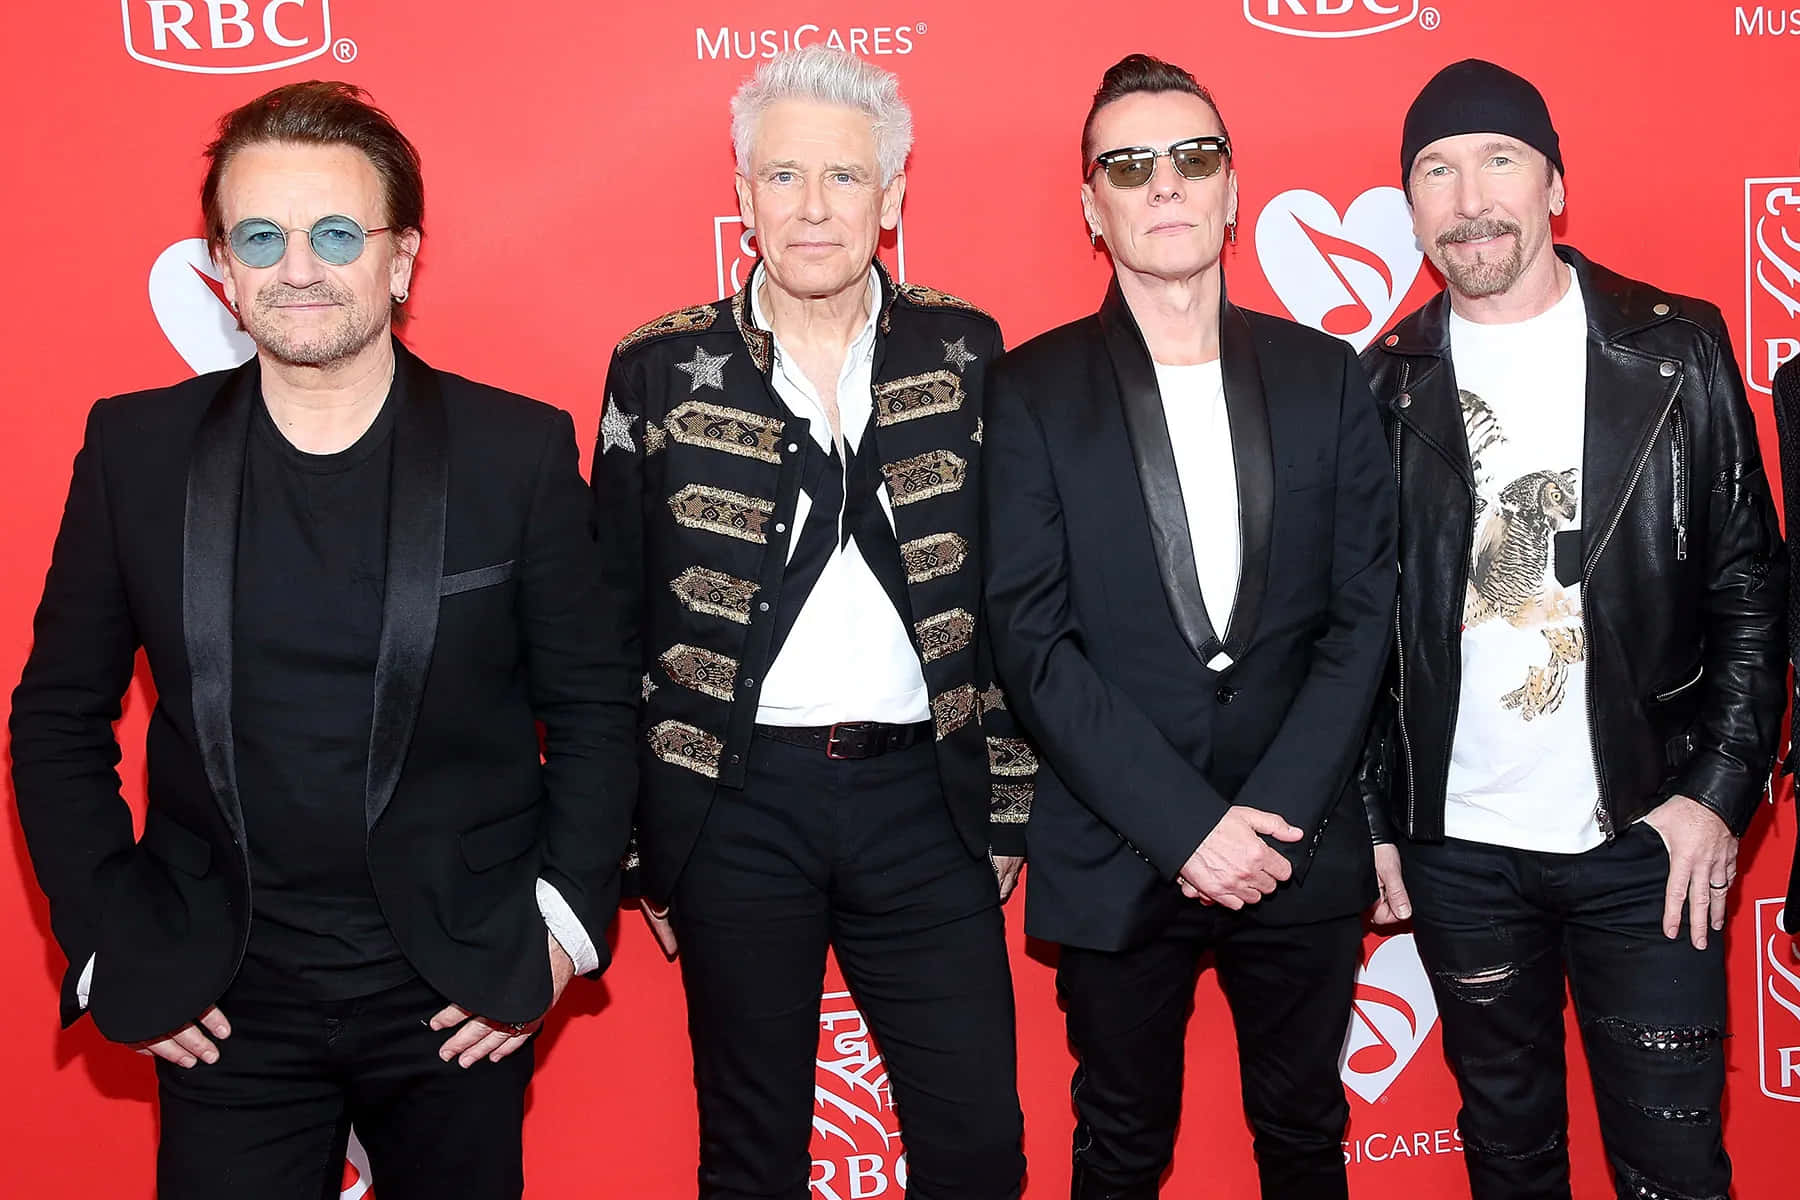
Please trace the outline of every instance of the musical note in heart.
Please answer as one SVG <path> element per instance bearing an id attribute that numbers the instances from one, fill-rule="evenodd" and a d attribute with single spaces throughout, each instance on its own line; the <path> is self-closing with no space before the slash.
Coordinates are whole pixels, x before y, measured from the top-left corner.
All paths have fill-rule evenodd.
<path id="1" fill-rule="evenodd" d="M 1381 1097 L 1406 1068 L 1434 1026 L 1438 1016 L 1437 1006 L 1411 934 L 1401 934 L 1382 940 L 1358 973 L 1352 1013 L 1340 1061 L 1340 1074 L 1346 1086 L 1367 1103 L 1372 1103 Z"/>
<path id="2" fill-rule="evenodd" d="M 1302 189 L 1286 191 L 1272 199 L 1256 219 L 1255 240 L 1258 259 L 1274 293 L 1295 320 L 1343 338 L 1359 351 L 1367 346 L 1396 314 L 1421 269 L 1424 257 L 1416 244 L 1403 192 L 1393 187 L 1376 187 L 1364 192 L 1340 215 L 1330 202 L 1318 193 Z"/>

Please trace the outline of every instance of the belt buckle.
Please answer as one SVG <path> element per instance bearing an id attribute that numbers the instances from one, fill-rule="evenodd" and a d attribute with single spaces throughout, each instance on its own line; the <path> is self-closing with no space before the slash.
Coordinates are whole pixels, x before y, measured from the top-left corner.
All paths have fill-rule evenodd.
<path id="1" fill-rule="evenodd" d="M 839 760 L 848 760 L 862 756 L 851 755 L 837 752 L 839 731 L 846 728 L 854 730 L 867 726 L 869 722 L 835 722 L 830 726 L 825 751 L 828 759 Z"/>

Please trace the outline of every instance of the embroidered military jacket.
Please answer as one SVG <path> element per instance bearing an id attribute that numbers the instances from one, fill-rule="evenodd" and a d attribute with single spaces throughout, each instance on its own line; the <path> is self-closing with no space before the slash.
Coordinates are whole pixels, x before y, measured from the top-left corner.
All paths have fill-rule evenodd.
<path id="1" fill-rule="evenodd" d="M 639 601 L 619 619 L 645 666 L 637 843 L 643 892 L 658 903 L 669 896 L 719 786 L 742 786 L 758 703 L 758 684 L 768 670 L 788 557 L 809 424 L 782 404 L 771 383 L 774 337 L 754 324 L 749 295 L 742 291 L 727 300 L 668 313 L 622 339 L 612 359 L 592 472 L 604 569 Z M 957 827 L 970 851 L 1022 854 L 1037 761 L 1011 722 L 992 676 L 980 627 L 979 496 L 983 379 L 1003 343 L 995 320 L 965 301 L 917 284 L 895 284 L 882 270 L 871 422 L 906 580 L 907 620 L 929 694 L 941 781 Z"/>

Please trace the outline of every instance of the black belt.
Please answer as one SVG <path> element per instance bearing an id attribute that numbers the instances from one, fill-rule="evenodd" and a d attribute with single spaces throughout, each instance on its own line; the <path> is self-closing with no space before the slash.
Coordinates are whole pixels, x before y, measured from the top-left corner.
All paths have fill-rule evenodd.
<path id="1" fill-rule="evenodd" d="M 930 740 L 934 733 L 934 724 L 930 721 L 902 724 L 860 721 L 838 723 L 826 726 L 798 727 L 755 725 L 754 734 L 768 739 L 824 752 L 829 759 L 865 759 L 908 748 L 922 741 Z"/>

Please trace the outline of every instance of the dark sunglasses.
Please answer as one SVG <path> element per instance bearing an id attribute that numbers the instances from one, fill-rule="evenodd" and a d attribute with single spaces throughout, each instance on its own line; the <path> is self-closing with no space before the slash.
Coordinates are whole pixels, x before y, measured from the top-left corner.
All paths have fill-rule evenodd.
<path id="1" fill-rule="evenodd" d="M 1177 173 L 1185 179 L 1197 181 L 1217 175 L 1230 153 L 1229 142 L 1222 136 L 1204 136 L 1176 142 L 1165 151 L 1159 152 L 1149 147 L 1129 147 L 1108 151 L 1097 155 L 1088 168 L 1087 177 L 1091 178 L 1096 169 L 1103 170 L 1109 184 L 1116 188 L 1129 189 L 1147 185 L 1154 175 L 1157 159 L 1167 156 Z"/>
<path id="2" fill-rule="evenodd" d="M 267 268 L 276 265 L 284 257 L 289 233 L 305 233 L 315 256 L 329 265 L 344 266 L 356 261 L 363 252 L 369 235 L 388 231 L 389 227 L 365 229 L 353 218 L 339 214 L 323 216 L 307 230 L 287 230 L 271 219 L 252 217 L 238 222 L 228 234 L 232 254 L 245 265 L 254 268 Z"/>

